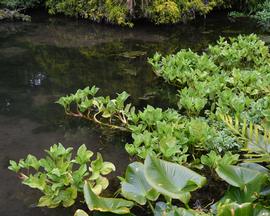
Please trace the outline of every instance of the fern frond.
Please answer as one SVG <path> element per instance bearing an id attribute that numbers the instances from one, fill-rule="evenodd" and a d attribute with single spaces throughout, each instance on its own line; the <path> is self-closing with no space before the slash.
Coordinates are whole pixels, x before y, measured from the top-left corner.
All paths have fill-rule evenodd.
<path id="1" fill-rule="evenodd" d="M 251 162 L 249 161 L 256 162 L 265 162 L 269 163 L 270 161 L 270 131 L 257 124 L 253 124 L 252 122 L 247 123 L 247 119 L 245 118 L 241 122 L 237 116 L 233 119 L 231 116 L 227 115 L 219 115 L 222 120 L 231 131 L 243 141 L 244 147 L 243 145 L 242 151 L 244 151 L 248 153 L 243 155 L 247 158 L 246 161 Z"/>

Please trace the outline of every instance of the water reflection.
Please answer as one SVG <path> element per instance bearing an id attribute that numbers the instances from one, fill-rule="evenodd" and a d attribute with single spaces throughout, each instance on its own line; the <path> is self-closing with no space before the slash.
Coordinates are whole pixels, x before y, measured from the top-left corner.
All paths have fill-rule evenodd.
<path id="1" fill-rule="evenodd" d="M 40 72 L 36 73 L 38 74 L 32 75 L 32 79 L 29 80 L 31 86 L 40 86 L 42 84 L 43 80 L 47 79 L 46 78 L 46 75 L 45 75 Z"/>

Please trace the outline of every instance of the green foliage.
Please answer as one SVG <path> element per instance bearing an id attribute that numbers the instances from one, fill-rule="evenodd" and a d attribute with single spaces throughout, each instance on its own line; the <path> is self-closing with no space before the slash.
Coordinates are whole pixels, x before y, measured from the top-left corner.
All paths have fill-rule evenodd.
<path id="1" fill-rule="evenodd" d="M 90 211 L 97 210 L 103 212 L 112 212 L 118 214 L 126 214 L 130 212 L 130 208 L 134 205 L 133 202 L 129 201 L 119 198 L 105 198 L 97 196 L 92 190 L 91 185 L 86 181 L 84 184 L 84 195 L 85 201 Z"/>
<path id="2" fill-rule="evenodd" d="M 202 118 L 187 118 L 181 115 L 176 111 L 172 109 L 163 110 L 160 108 L 155 108 L 149 105 L 142 111 L 138 111 L 129 104 L 125 105 L 128 94 L 124 92 L 118 95 L 117 99 L 111 99 L 108 97 L 95 97 L 99 88 L 93 87 L 91 89 L 88 87 L 82 90 L 79 90 L 74 94 L 59 99 L 57 103 L 63 106 L 67 114 L 73 116 L 83 118 L 92 121 L 94 121 L 102 126 L 107 126 L 109 127 L 128 131 L 132 133 L 133 142 L 125 145 L 126 150 L 130 155 L 145 159 L 147 154 L 154 154 L 160 158 L 181 163 L 187 163 L 189 154 L 194 149 L 203 149 L 207 150 L 211 149 L 219 151 L 227 150 L 239 147 L 238 143 L 230 135 L 230 133 L 223 128 L 221 130 L 217 130 L 206 120 Z"/>
<path id="3" fill-rule="evenodd" d="M 155 0 L 157 1 L 153 1 L 153 3 L 149 10 L 151 19 L 157 24 L 175 23 L 179 22 L 181 18 L 180 14 L 181 14 L 177 4 L 177 2 L 170 0 Z"/>
<path id="4" fill-rule="evenodd" d="M 209 124 L 204 118 L 194 118 L 188 119 L 178 114 L 175 110 L 169 109 L 164 111 L 159 108 L 154 108 L 148 105 L 143 111 L 139 111 L 138 114 L 133 114 L 132 122 L 128 126 L 132 133 L 133 143 L 125 146 L 127 152 L 131 155 L 135 155 L 145 160 L 147 154 L 151 153 L 161 158 L 182 164 L 187 163 L 189 154 L 195 149 L 198 150 L 204 149 L 208 151 L 210 149 L 221 151 L 239 147 L 235 139 L 231 138 L 229 132 L 224 129 L 219 131 L 209 125 Z M 194 153 L 193 151 L 193 156 L 197 156 Z"/>
<path id="5" fill-rule="evenodd" d="M 159 108 L 154 108 L 148 105 L 143 111 L 139 111 L 138 114 L 134 114 L 129 118 L 131 121 L 129 128 L 132 132 L 133 144 L 126 144 L 125 148 L 129 154 L 138 156 L 140 158 L 145 159 L 147 154 L 151 153 L 161 157 L 161 158 L 168 159 L 172 161 L 177 161 L 180 163 L 186 162 L 188 154 L 186 154 L 188 150 L 187 142 L 188 140 L 185 133 L 184 129 L 185 123 L 185 119 L 175 111 L 170 109 L 164 111 Z"/>
<path id="6" fill-rule="evenodd" d="M 194 191 L 203 186 L 206 182 L 206 178 L 187 168 L 183 166 L 173 163 L 158 159 L 155 157 L 148 155 L 146 159 L 144 164 L 145 168 L 145 177 L 150 185 L 156 190 L 162 194 L 169 197 L 173 199 L 177 199 L 184 203 L 184 204 L 188 204 L 191 196 L 190 192 Z"/>
<path id="7" fill-rule="evenodd" d="M 46 150 L 47 156 L 39 160 L 34 155 L 28 155 L 26 159 L 22 159 L 17 163 L 14 161 L 10 161 L 9 169 L 17 173 L 19 173 L 23 184 L 27 185 L 32 188 L 35 188 L 41 191 L 44 195 L 39 199 L 38 206 L 43 207 L 45 206 L 51 208 L 61 205 L 68 207 L 74 204 L 78 193 L 82 192 L 84 181 L 87 181 L 95 193 L 99 194 L 108 187 L 109 183 L 105 176 L 115 170 L 115 168 L 113 164 L 109 162 L 103 162 L 102 156 L 98 153 L 96 160 L 91 160 L 93 153 L 87 149 L 85 145 L 82 145 L 78 150 L 74 159 L 72 159 L 72 148 L 64 148 L 64 146 L 59 143 L 58 145 L 53 145 L 50 150 Z M 23 170 L 27 171 L 26 174 Z"/>
<path id="8" fill-rule="evenodd" d="M 224 180 L 231 185 L 231 186 L 225 194 L 223 198 L 214 205 L 217 211 L 217 215 L 258 215 L 263 212 L 268 215 L 270 212 L 268 198 L 266 197 L 270 194 L 265 194 L 264 192 L 269 186 L 270 175 L 269 170 L 257 164 L 246 163 L 248 164 L 240 164 L 240 166 L 225 165 L 221 165 L 216 168 L 217 174 Z M 263 204 L 265 200 L 267 202 Z"/>
<path id="9" fill-rule="evenodd" d="M 269 99 L 270 76 L 268 72 L 269 62 L 270 57 L 268 47 L 256 35 L 252 34 L 247 36 L 241 36 L 227 40 L 220 38 L 216 45 L 210 45 L 205 53 L 200 55 L 189 50 L 182 50 L 175 54 L 164 57 L 157 53 L 153 57 L 149 59 L 149 63 L 153 66 L 154 72 L 171 84 L 176 85 L 179 89 L 179 100 L 178 105 L 180 110 L 185 112 L 190 116 L 202 116 L 212 113 L 234 114 L 240 116 L 244 116 L 248 118 L 254 118 L 261 123 L 264 119 L 263 113 L 267 113 L 268 108 L 266 103 Z M 260 112 L 254 111 L 261 108 Z"/>
<path id="10" fill-rule="evenodd" d="M 129 164 L 126 170 L 125 176 L 124 178 L 120 178 L 121 182 L 121 194 L 126 198 L 130 200 L 132 200 L 141 205 L 145 205 L 147 201 L 147 200 L 156 201 L 159 195 L 159 193 L 154 189 L 150 186 L 145 177 L 144 168 L 144 164 L 138 162 L 134 162 L 134 163 Z"/>
<path id="11" fill-rule="evenodd" d="M 221 0 L 210 0 L 206 2 L 207 1 L 199 0 L 184 1 L 162 0 L 157 0 L 150 3 L 148 8 L 146 8 L 146 11 L 149 11 L 149 15 L 152 20 L 156 23 L 158 24 L 175 23 L 181 21 L 187 21 L 187 20 L 195 18 L 195 14 L 205 15 L 209 13 L 211 11 L 216 7 L 226 6 L 224 5 L 225 1 Z"/>
<path id="12" fill-rule="evenodd" d="M 196 90 L 197 89 L 191 88 L 185 88 L 180 91 L 179 92 L 181 96 L 178 105 L 179 109 L 183 108 L 187 110 L 189 116 L 195 115 L 195 116 L 200 114 L 200 113 L 204 108 L 207 103 L 207 100 L 205 92 Z"/>
<path id="13" fill-rule="evenodd" d="M 206 178 L 183 166 L 202 168 L 202 164 L 212 169 L 210 175 L 218 176 L 227 183 L 229 187 L 223 198 L 214 205 L 214 215 L 240 215 L 249 211 L 252 215 L 259 212 L 266 212 L 269 205 L 269 170 L 266 168 L 269 162 L 269 135 L 266 129 L 250 122 L 254 120 L 265 127 L 269 126 L 270 114 L 269 107 L 270 101 L 269 51 L 267 46 L 255 35 L 248 35 L 226 40 L 222 38 L 218 41 L 217 45 L 209 46 L 206 52 L 199 55 L 189 50 L 183 50 L 175 55 L 164 57 L 157 53 L 150 61 L 157 75 L 179 88 L 179 112 L 174 109 L 164 110 L 148 106 L 139 111 L 126 102 L 128 95 L 125 91 L 114 99 L 96 96 L 98 89 L 95 87 L 79 90 L 74 94 L 59 99 L 58 103 L 62 105 L 68 115 L 79 117 L 94 121 L 101 125 L 131 132 L 132 142 L 125 145 L 126 150 L 131 156 L 135 156 L 140 159 L 145 159 L 144 163 L 136 162 L 129 165 L 124 178 L 120 178 L 121 182 L 121 195 L 132 202 L 129 207 L 122 203 L 128 200 L 105 198 L 96 195 L 88 188 L 87 195 L 90 210 L 110 211 L 117 213 L 128 213 L 134 201 L 140 205 L 148 204 L 155 215 L 204 215 L 204 212 L 189 210 L 188 203 L 191 197 L 191 192 L 200 188 L 205 184 Z M 167 203 L 157 204 L 155 210 L 152 205 L 162 194 Z M 172 205 L 172 199 L 180 200 L 187 209 L 182 208 Z M 252 163 L 236 164 L 240 161 L 264 163 L 265 167 Z M 228 114 L 236 116 L 234 122 Z M 19 169 L 15 163 L 13 170 Z M 180 112 L 187 115 L 179 115 Z M 240 122 L 241 117 L 244 121 Z"/>
<path id="14" fill-rule="evenodd" d="M 244 216 L 242 215 L 249 216 L 257 216 L 270 215 L 270 210 L 264 207 L 259 205 L 255 205 L 251 203 L 246 203 L 240 204 L 229 202 L 227 203 L 225 203 L 218 206 L 218 216 Z"/>
<path id="15" fill-rule="evenodd" d="M 175 54 L 164 57 L 157 53 L 152 57 L 154 58 L 149 58 L 149 62 L 153 67 L 154 71 L 157 75 L 162 77 L 168 82 L 176 85 L 180 87 L 187 85 L 192 85 L 196 81 L 204 81 L 210 74 L 212 75 L 218 72 L 218 67 L 211 61 L 205 53 L 200 56 L 196 53 L 195 53 L 190 50 L 182 50 Z"/>
<path id="16" fill-rule="evenodd" d="M 8 8 L 13 9 L 20 9 L 24 8 L 22 9 L 32 8 L 40 5 L 42 1 L 40 0 L 0 0 L 0 5 L 1 5 Z"/>
<path id="17" fill-rule="evenodd" d="M 242 123 L 236 116 L 234 121 L 231 116 L 221 116 L 221 118 L 226 124 L 231 131 L 240 138 L 244 145 L 242 150 L 248 153 L 244 154 L 245 158 L 246 156 L 246 161 L 250 162 L 267 163 L 269 167 L 270 161 L 270 132 L 268 129 L 264 129 L 262 126 L 254 124 L 251 121 L 248 125 L 246 118 Z"/>
<path id="18" fill-rule="evenodd" d="M 264 30 L 269 31 L 270 23 L 270 1 L 268 0 L 260 0 L 256 1 L 246 1 L 244 6 L 241 11 L 233 11 L 228 15 L 234 18 L 245 16 L 248 16 L 255 19 L 258 23 Z"/>
<path id="19" fill-rule="evenodd" d="M 76 211 L 74 215 L 75 216 L 89 216 L 86 212 L 80 209 L 76 210 Z"/>
<path id="20" fill-rule="evenodd" d="M 216 171 L 220 178 L 224 180 L 229 184 L 235 187 L 237 187 L 247 192 L 247 189 L 248 185 L 254 186 L 255 181 L 258 186 L 259 182 L 264 182 L 268 181 L 269 174 L 269 170 L 261 171 L 262 170 L 257 170 L 253 168 L 241 166 L 227 165 L 220 164 L 216 169 Z M 252 199 L 252 197 L 248 197 L 248 199 Z"/>
<path id="21" fill-rule="evenodd" d="M 270 23 L 270 2 L 269 0 L 265 0 L 261 5 L 260 7 L 256 8 L 256 9 L 252 17 L 256 19 L 259 24 L 267 31 L 269 31 Z"/>
<path id="22" fill-rule="evenodd" d="M 128 10 L 127 6 L 123 2 L 116 0 L 106 0 L 101 3 L 99 1 L 95 0 L 88 1 L 86 0 L 46 0 L 46 5 L 50 14 L 61 13 L 69 16 L 73 16 L 77 17 L 79 16 L 84 18 L 93 20 L 97 22 L 105 21 L 116 24 L 121 25 L 128 25 L 133 26 L 127 19 L 128 14 Z"/>
<path id="23" fill-rule="evenodd" d="M 42 0 L 0 0 L 0 21 L 3 20 L 19 20 L 27 22 L 31 21 L 31 17 L 22 13 L 27 9 L 28 9 L 40 6 L 42 2 Z"/>
<path id="24" fill-rule="evenodd" d="M 224 38 L 220 38 L 216 45 L 208 47 L 208 52 L 210 57 L 214 62 L 216 64 L 220 66 L 226 70 L 230 70 L 234 68 L 245 69 L 255 69 L 261 66 L 269 65 L 269 50 L 263 41 L 258 38 L 255 34 L 252 34 L 247 36 L 243 36 L 241 35 L 235 38 L 231 38 L 227 42 Z"/>
<path id="25" fill-rule="evenodd" d="M 21 13 L 17 10 L 4 9 L 0 9 L 0 20 L 19 20 L 27 22 L 31 21 L 31 17 L 22 13 Z"/>
<path id="26" fill-rule="evenodd" d="M 115 0 L 106 0 L 101 2 L 97 0 L 93 0 L 89 1 L 85 0 L 46 0 L 46 5 L 50 14 L 62 13 L 69 16 L 81 17 L 99 22 L 104 21 L 115 24 L 133 26 L 132 20 L 135 18 L 147 18 L 158 24 L 176 23 L 180 21 L 184 21 L 195 18 L 196 14 L 206 15 L 216 7 L 225 6 L 224 1 L 222 0 L 210 0 L 206 2 L 202 0 L 183 1 L 169 0 L 140 1 L 134 0 L 123 1 Z"/>
<path id="27" fill-rule="evenodd" d="M 230 165 L 235 164 L 238 162 L 239 156 L 240 155 L 236 154 L 235 155 L 230 152 L 226 152 L 223 157 L 222 157 L 215 152 L 216 151 L 212 151 L 206 155 L 202 155 L 201 158 L 201 163 L 212 169 L 214 169 L 218 167 L 220 165 Z"/>
<path id="28" fill-rule="evenodd" d="M 181 215 L 181 213 L 188 213 L 192 215 L 202 215 L 198 212 L 191 210 L 186 210 L 183 208 L 177 208 L 176 206 L 172 206 L 171 199 L 177 199 L 183 201 L 187 205 L 190 198 L 190 192 L 196 190 L 201 187 L 206 183 L 206 179 L 204 177 L 189 169 L 174 163 L 167 162 L 148 155 L 144 164 L 137 162 L 132 163 L 127 167 L 125 178 L 121 178 L 121 193 L 123 197 L 127 199 L 127 200 L 118 198 L 104 198 L 96 195 L 85 181 L 84 192 L 85 200 L 90 211 L 97 210 L 103 212 L 112 212 L 118 214 L 125 214 L 130 212 L 130 208 L 135 204 L 128 200 L 132 200 L 141 205 L 149 204 L 154 214 L 155 215 L 159 215 L 160 211 L 165 210 L 158 203 L 155 210 L 152 206 L 151 201 L 156 201 L 160 194 L 164 195 L 168 201 L 170 211 L 175 212 Z M 78 213 L 86 213 L 79 210 Z"/>
<path id="29" fill-rule="evenodd" d="M 64 107 L 66 114 L 69 115 L 87 119 L 88 120 L 92 120 L 102 125 L 125 130 L 124 126 L 127 124 L 127 116 L 133 113 L 135 108 L 130 105 L 131 104 L 126 105 L 124 104 L 129 96 L 126 92 L 123 92 L 114 99 L 110 99 L 110 97 L 95 97 L 99 89 L 94 86 L 90 90 L 89 86 L 82 90 L 80 89 L 74 94 L 65 97 L 61 97 L 56 103 L 57 103 Z M 106 121 L 100 121 L 99 118 L 101 118 Z M 75 110 L 72 109 L 73 105 L 75 105 Z M 121 125 L 122 126 L 117 126 L 117 123 Z M 116 124 L 112 124 L 113 121 Z"/>
<path id="30" fill-rule="evenodd" d="M 154 212 L 154 216 L 165 216 L 163 215 L 170 216 L 210 216 L 213 214 L 209 213 L 210 214 L 205 213 L 202 211 L 196 211 L 189 209 L 179 208 L 176 206 L 172 206 L 167 204 L 163 202 L 157 202 L 155 208 Z"/>

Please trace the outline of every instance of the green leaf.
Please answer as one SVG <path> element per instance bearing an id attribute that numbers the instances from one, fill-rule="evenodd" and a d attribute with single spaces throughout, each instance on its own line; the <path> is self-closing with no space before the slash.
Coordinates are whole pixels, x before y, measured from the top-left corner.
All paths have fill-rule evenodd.
<path id="1" fill-rule="evenodd" d="M 82 189 L 83 185 L 83 178 L 89 174 L 87 171 L 87 167 L 85 163 L 84 165 L 80 166 L 80 168 L 72 173 L 72 177 L 74 181 L 74 183 L 78 188 Z"/>
<path id="2" fill-rule="evenodd" d="M 90 171 L 94 171 L 93 172 L 98 170 L 99 171 L 102 169 L 103 165 L 103 159 L 101 154 L 99 153 L 97 153 L 97 157 L 96 160 L 92 161 L 91 164 Z"/>
<path id="3" fill-rule="evenodd" d="M 10 165 L 8 168 L 10 170 L 17 173 L 18 172 L 20 171 L 18 170 L 22 169 L 20 167 L 15 161 L 11 160 L 9 161 Z"/>
<path id="4" fill-rule="evenodd" d="M 269 216 L 270 214 L 270 210 L 263 207 L 262 206 L 251 203 L 245 203 L 239 204 L 232 202 L 234 203 L 226 203 L 222 205 L 218 206 L 217 212 L 218 210 L 217 216 L 265 216 L 263 215 Z"/>
<path id="5" fill-rule="evenodd" d="M 91 94 L 89 95 L 95 96 L 96 94 L 99 90 L 100 89 L 95 86 L 92 86 L 89 93 Z"/>
<path id="6" fill-rule="evenodd" d="M 69 152 L 71 152 L 73 148 L 69 147 L 71 148 L 64 149 L 66 148 L 60 143 L 57 144 L 59 145 L 55 144 L 49 148 L 51 149 L 49 150 L 45 150 L 45 152 L 46 152 L 50 155 L 52 159 L 57 159 L 59 157 L 64 156 L 68 158 L 71 157 L 71 153 Z"/>
<path id="7" fill-rule="evenodd" d="M 244 167 L 229 165 L 219 165 L 216 169 L 216 171 L 220 178 L 221 178 L 227 182 L 229 184 L 233 186 L 238 187 L 242 189 L 248 184 L 254 181 L 254 180 L 258 180 L 258 178 L 265 178 L 266 176 L 266 174 L 256 170 Z"/>
<path id="8" fill-rule="evenodd" d="M 53 200 L 51 196 L 45 195 L 41 197 L 40 198 L 37 206 L 40 207 L 56 208 L 61 202 L 61 200 L 58 200 L 57 202 Z"/>
<path id="9" fill-rule="evenodd" d="M 76 197 L 77 199 L 77 188 L 73 186 L 70 187 L 65 190 L 60 191 L 59 196 L 58 194 L 58 199 L 61 199 L 63 203 L 64 208 L 65 207 L 69 207 L 72 206 L 75 202 Z"/>
<path id="10" fill-rule="evenodd" d="M 101 185 L 102 190 L 104 190 L 109 186 L 109 182 L 107 178 L 102 176 L 100 176 L 96 181 L 96 185 Z"/>
<path id="11" fill-rule="evenodd" d="M 155 157 L 148 155 L 145 161 L 144 170 L 145 176 L 149 184 L 155 189 L 162 194 L 174 199 L 179 199 L 184 203 L 188 203 L 190 196 L 190 192 L 195 190 L 203 186 L 206 182 L 206 178 L 187 168 L 183 166 L 173 163 L 158 159 Z"/>
<path id="12" fill-rule="evenodd" d="M 125 177 L 121 182 L 121 194 L 126 198 L 130 200 L 132 200 L 140 204 L 141 205 L 145 205 L 147 199 L 154 201 L 158 198 L 159 194 L 156 190 L 153 189 L 148 183 L 144 175 L 144 166 L 143 164 L 138 162 L 134 162 L 128 166 L 126 170 Z"/>
<path id="13" fill-rule="evenodd" d="M 126 214 L 130 212 L 130 208 L 133 206 L 133 202 L 118 198 L 105 198 L 95 195 L 91 189 L 91 187 L 87 181 L 85 181 L 84 188 L 84 197 L 87 205 L 90 210 L 93 211 L 95 210 L 103 212 L 110 212 L 118 214 Z"/>
<path id="14" fill-rule="evenodd" d="M 80 209 L 76 210 L 76 211 L 74 215 L 75 216 L 89 216 L 86 212 Z"/>
<path id="15" fill-rule="evenodd" d="M 30 154 L 29 154 L 25 160 L 25 164 L 26 163 L 28 167 L 31 167 L 35 169 L 36 170 L 38 170 L 40 166 L 39 162 L 36 157 Z"/>
<path id="16" fill-rule="evenodd" d="M 22 182 L 24 184 L 29 186 L 29 187 L 38 189 L 42 191 L 44 190 L 46 186 L 46 182 L 47 178 L 45 174 L 39 173 L 34 174 L 36 175 L 31 175 Z"/>
<path id="17" fill-rule="evenodd" d="M 88 151 L 86 147 L 83 143 L 83 145 L 81 145 L 77 152 L 77 156 L 76 156 L 75 160 L 77 163 L 82 165 L 83 164 L 90 162 L 90 158 L 93 156 L 93 152 L 89 150 Z"/>
<path id="18" fill-rule="evenodd" d="M 113 171 L 117 170 L 116 169 L 113 163 L 109 162 L 103 162 L 102 167 L 100 170 L 100 172 L 102 175 L 106 175 L 112 172 Z"/>

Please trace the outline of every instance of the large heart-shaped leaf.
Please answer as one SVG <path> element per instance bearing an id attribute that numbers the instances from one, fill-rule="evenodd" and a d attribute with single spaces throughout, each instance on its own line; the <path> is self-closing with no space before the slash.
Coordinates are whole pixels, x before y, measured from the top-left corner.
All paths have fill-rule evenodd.
<path id="1" fill-rule="evenodd" d="M 154 201 L 158 198 L 159 194 L 155 189 L 149 185 L 144 175 L 144 166 L 143 164 L 138 162 L 134 162 L 128 166 L 126 172 L 125 177 L 121 182 L 121 194 L 126 198 L 130 200 L 132 200 L 140 204 L 140 205 L 144 205 L 148 199 L 152 201 Z"/>
<path id="2" fill-rule="evenodd" d="M 84 185 L 84 196 L 86 203 L 88 207 L 91 211 L 95 210 L 103 212 L 110 212 L 118 214 L 126 214 L 130 212 L 130 208 L 133 206 L 133 202 L 118 198 L 105 198 L 97 196 L 91 189 L 90 185 L 86 181 Z"/>
<path id="3" fill-rule="evenodd" d="M 238 187 L 242 189 L 249 183 L 264 179 L 268 176 L 267 175 L 265 172 L 261 172 L 260 170 L 257 170 L 245 167 L 229 165 L 219 165 L 216 169 L 216 171 L 220 178 L 221 178 L 227 182 L 229 184 L 233 186 Z"/>
<path id="4" fill-rule="evenodd" d="M 145 161 L 144 171 L 146 179 L 151 186 L 155 189 L 162 194 L 174 199 L 179 199 L 184 203 L 188 203 L 190 196 L 190 192 L 195 190 L 203 186 L 206 182 L 206 178 L 187 168 L 178 164 L 165 161 L 152 156 L 148 155 Z"/>

